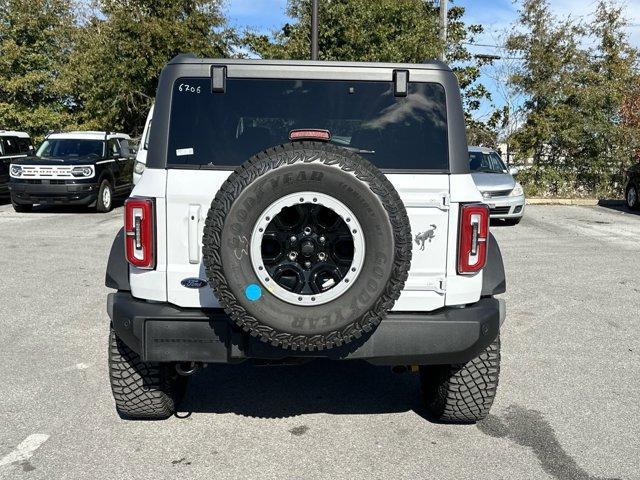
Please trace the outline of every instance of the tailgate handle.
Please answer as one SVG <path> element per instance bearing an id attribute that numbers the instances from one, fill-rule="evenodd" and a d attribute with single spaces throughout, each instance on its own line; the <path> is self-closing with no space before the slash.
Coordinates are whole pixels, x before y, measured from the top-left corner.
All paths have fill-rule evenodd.
<path id="1" fill-rule="evenodd" d="M 199 232 L 200 213 L 201 205 L 189 205 L 188 230 L 188 245 L 189 263 L 194 264 L 198 264 L 200 261 L 200 245 L 198 232 Z"/>

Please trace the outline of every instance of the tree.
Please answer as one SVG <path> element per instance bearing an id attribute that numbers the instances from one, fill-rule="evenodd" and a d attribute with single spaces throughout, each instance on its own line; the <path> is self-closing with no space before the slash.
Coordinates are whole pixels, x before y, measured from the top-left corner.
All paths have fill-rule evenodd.
<path id="1" fill-rule="evenodd" d="M 442 47 L 439 35 L 438 8 L 433 0 L 376 0 L 324 0 L 319 4 L 319 60 L 421 63 L 427 59 L 437 58 Z M 261 58 L 280 59 L 308 59 L 310 55 L 311 0 L 288 0 L 287 13 L 295 22 L 285 24 L 280 30 L 268 35 L 245 32 L 243 43 L 251 53 Z M 452 7 L 448 13 L 449 24 L 447 48 L 447 59 L 453 66 L 463 92 L 463 98 L 468 116 L 479 107 L 481 99 L 489 97 L 487 89 L 478 82 L 481 66 L 486 62 L 472 58 L 464 43 L 471 43 L 475 35 L 482 32 L 482 27 L 475 25 L 467 26 L 462 20 L 464 9 L 460 7 Z"/>
<path id="2" fill-rule="evenodd" d="M 70 121 L 71 104 L 67 89 L 60 79 L 60 66 L 67 63 L 72 46 L 71 39 L 74 26 L 71 5 L 68 0 L 3 0 L 0 4 L 0 127 L 27 131 L 37 138 L 43 136 L 47 130 L 64 128 Z"/>
<path id="3" fill-rule="evenodd" d="M 120 130 L 135 134 L 141 132 L 147 112 L 153 101 L 161 68 L 174 56 L 181 53 L 189 53 L 209 57 L 225 57 L 229 55 L 229 46 L 232 34 L 225 26 L 225 19 L 221 13 L 220 0 L 100 0 L 86 22 L 78 32 L 75 49 L 66 73 L 69 82 L 75 85 L 75 98 L 78 111 L 77 121 L 82 127 Z"/>
<path id="4" fill-rule="evenodd" d="M 493 99 L 501 104 L 498 108 L 494 106 L 494 110 L 485 123 L 495 130 L 496 142 L 506 145 L 506 151 L 502 152 L 505 156 L 508 163 L 512 163 L 513 157 L 513 137 L 525 120 L 522 106 L 523 100 L 522 92 L 518 91 L 510 81 L 519 68 L 519 59 L 503 55 L 500 61 L 485 69 L 485 75 L 493 81 L 494 86 Z M 504 39 L 498 39 L 497 44 L 504 44 Z"/>
<path id="5" fill-rule="evenodd" d="M 624 174 L 629 164 L 640 146 L 640 133 L 625 107 L 637 91 L 638 79 L 638 51 L 630 46 L 626 29 L 628 24 L 621 6 L 612 1 L 602 0 L 597 3 L 593 21 L 588 25 L 588 33 L 590 37 L 597 39 L 597 47 L 590 63 L 588 88 L 583 89 L 583 112 L 590 116 L 591 128 L 583 132 L 581 158 L 578 174 L 578 180 L 592 190 L 607 193 L 614 193 L 612 186 L 620 193 L 624 187 Z"/>
<path id="6" fill-rule="evenodd" d="M 622 104 L 621 113 L 621 121 L 624 126 L 629 129 L 634 138 L 640 137 L 640 78 L 636 78 L 632 84 L 630 84 L 629 91 L 625 93 L 625 96 Z M 640 161 L 640 146 L 638 145 L 632 146 L 633 150 L 632 155 L 633 161 Z"/>
<path id="7" fill-rule="evenodd" d="M 583 84 L 581 80 L 587 60 L 579 45 L 583 32 L 582 27 L 569 20 L 562 21 L 556 20 L 549 7 L 547 0 L 523 0 L 519 18 L 506 43 L 508 52 L 523 59 L 519 67 L 512 74 L 510 82 L 516 92 L 522 94 L 525 100 L 522 106 L 526 120 L 513 136 L 519 157 L 534 157 L 534 167 L 521 177 L 529 185 L 531 193 L 549 193 L 555 195 L 569 195 L 575 190 L 575 175 L 571 168 L 571 153 L 575 148 L 575 131 L 580 128 L 576 123 L 584 120 L 576 117 L 577 94 Z"/>
<path id="8" fill-rule="evenodd" d="M 510 52 L 523 57 L 521 65 L 510 78 L 511 85 L 526 98 L 522 106 L 527 119 L 514 135 L 519 155 L 534 157 L 534 166 L 521 177 L 528 185 L 530 192 L 557 195 L 595 195 L 601 197 L 619 193 L 622 188 L 622 173 L 632 157 L 632 152 L 638 148 L 638 134 L 623 122 L 624 104 L 632 85 L 637 84 L 637 68 L 638 52 L 629 46 L 622 9 L 613 2 L 602 0 L 597 4 L 593 18 L 588 24 L 567 19 L 559 22 L 551 14 L 547 0 L 526 0 L 522 3 L 519 21 L 507 41 Z"/>

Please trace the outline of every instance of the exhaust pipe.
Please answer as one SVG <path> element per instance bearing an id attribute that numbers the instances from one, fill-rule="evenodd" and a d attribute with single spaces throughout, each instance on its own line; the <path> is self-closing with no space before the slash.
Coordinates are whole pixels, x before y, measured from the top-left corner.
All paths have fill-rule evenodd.
<path id="1" fill-rule="evenodd" d="M 200 369 L 200 364 L 193 362 L 181 362 L 175 364 L 175 368 L 177 373 L 182 376 L 190 376 Z"/>

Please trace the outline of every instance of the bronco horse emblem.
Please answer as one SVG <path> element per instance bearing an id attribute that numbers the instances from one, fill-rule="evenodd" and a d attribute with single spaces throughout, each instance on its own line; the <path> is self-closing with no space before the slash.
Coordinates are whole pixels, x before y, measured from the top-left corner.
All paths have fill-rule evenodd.
<path id="1" fill-rule="evenodd" d="M 425 244 L 427 240 L 430 244 L 435 235 L 435 231 L 438 227 L 434 224 L 431 224 L 429 229 L 423 232 L 417 234 L 414 239 L 416 244 L 420 246 L 421 251 L 425 250 Z"/>

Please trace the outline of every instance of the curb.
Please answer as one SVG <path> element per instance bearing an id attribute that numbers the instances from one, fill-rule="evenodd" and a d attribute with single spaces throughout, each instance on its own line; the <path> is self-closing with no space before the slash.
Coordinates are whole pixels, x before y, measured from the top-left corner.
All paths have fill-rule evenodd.
<path id="1" fill-rule="evenodd" d="M 562 205 L 585 206 L 595 206 L 599 205 L 606 206 L 620 206 L 624 205 L 624 201 L 620 200 L 601 200 L 593 198 L 579 198 L 575 199 L 565 198 L 526 198 L 526 205 Z"/>

